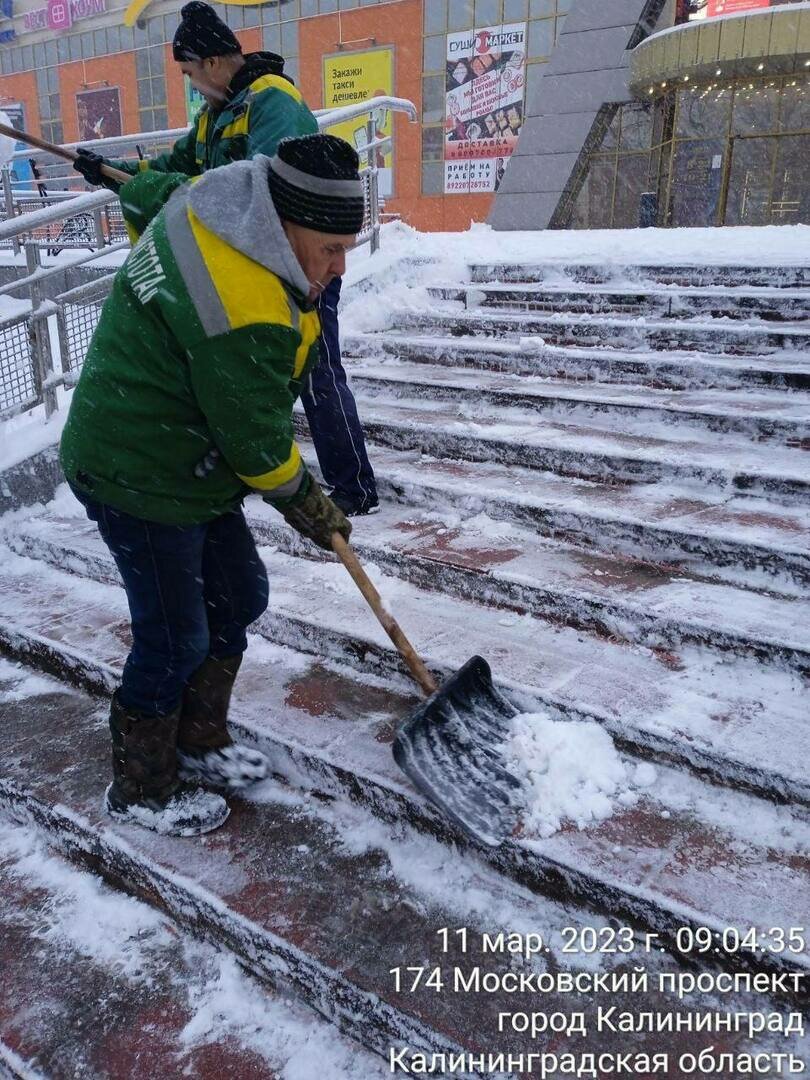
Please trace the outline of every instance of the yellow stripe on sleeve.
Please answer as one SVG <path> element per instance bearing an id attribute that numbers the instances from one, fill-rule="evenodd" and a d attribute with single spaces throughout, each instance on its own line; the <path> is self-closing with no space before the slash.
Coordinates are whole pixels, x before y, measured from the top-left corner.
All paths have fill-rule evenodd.
<path id="1" fill-rule="evenodd" d="M 290 456 L 285 463 L 266 473 L 255 476 L 246 476 L 239 474 L 242 481 L 253 488 L 264 491 L 270 491 L 280 487 L 294 479 L 299 471 L 303 469 L 301 456 L 297 445 L 293 442 Z"/>

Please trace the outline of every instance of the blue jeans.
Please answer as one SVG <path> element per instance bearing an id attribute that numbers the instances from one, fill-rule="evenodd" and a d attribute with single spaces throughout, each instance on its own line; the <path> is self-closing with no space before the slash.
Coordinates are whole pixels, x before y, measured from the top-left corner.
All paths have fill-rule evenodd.
<path id="1" fill-rule="evenodd" d="M 319 464 L 325 481 L 335 494 L 360 507 L 377 504 L 377 494 L 374 474 L 366 452 L 364 435 L 353 394 L 348 384 L 341 360 L 337 312 L 342 279 L 334 278 L 319 298 L 318 309 L 322 327 L 319 362 L 312 371 L 310 382 L 300 396 L 307 418 Z"/>
<path id="2" fill-rule="evenodd" d="M 112 554 L 122 578 L 129 603 L 132 632 L 132 649 L 126 661 L 118 696 L 124 706 L 152 715 L 167 715 L 179 706 L 187 680 L 209 655 L 222 659 L 243 653 L 247 645 L 246 628 L 264 612 L 268 602 L 268 577 L 240 508 L 203 525 L 173 526 L 146 521 L 95 501 L 74 489 Z"/>

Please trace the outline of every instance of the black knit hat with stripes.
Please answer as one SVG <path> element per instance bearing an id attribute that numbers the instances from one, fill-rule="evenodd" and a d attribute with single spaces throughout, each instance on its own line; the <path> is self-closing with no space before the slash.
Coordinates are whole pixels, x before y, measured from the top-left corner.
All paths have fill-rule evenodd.
<path id="1" fill-rule="evenodd" d="M 270 164 L 268 179 L 272 200 L 281 219 L 324 233 L 342 235 L 354 235 L 362 229 L 365 210 L 364 186 L 359 174 L 359 158 L 353 147 L 343 139 L 331 135 L 319 133 L 281 140 Z"/>
<path id="2" fill-rule="evenodd" d="M 181 21 L 175 33 L 173 41 L 173 59 L 178 62 L 203 59 L 211 57 L 228 55 L 242 52 L 240 44 L 234 33 L 209 4 L 205 3 L 201 0 L 192 0 L 181 8 Z"/>

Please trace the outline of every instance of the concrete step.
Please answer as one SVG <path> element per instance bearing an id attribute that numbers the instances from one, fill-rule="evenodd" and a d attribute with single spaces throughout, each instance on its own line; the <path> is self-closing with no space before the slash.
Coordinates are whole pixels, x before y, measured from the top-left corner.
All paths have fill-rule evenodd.
<path id="1" fill-rule="evenodd" d="M 725 580 L 752 588 L 771 588 L 777 591 L 804 590 L 810 585 L 810 511 L 757 498 L 728 497 L 694 485 L 680 488 L 662 484 L 626 485 L 577 480 L 499 463 L 439 460 L 420 453 L 374 446 L 372 454 L 378 488 L 384 501 L 393 500 L 414 512 L 437 512 L 451 528 L 460 516 L 484 514 L 493 519 L 529 528 L 537 535 L 560 540 L 591 552 L 625 555 L 674 570 L 681 569 L 710 580 Z M 313 448 L 302 443 L 310 468 L 318 469 Z"/>
<path id="2" fill-rule="evenodd" d="M 391 605 L 439 678 L 445 678 L 475 652 L 492 659 L 496 680 L 505 692 L 565 719 L 595 719 L 632 752 L 679 764 L 712 777 L 716 782 L 743 787 L 771 799 L 810 803 L 810 787 L 803 767 L 808 741 L 804 679 L 794 672 L 689 646 L 674 650 L 655 650 L 630 643 L 618 636 L 606 638 L 468 601 L 442 597 L 440 619 L 436 618 L 436 595 L 384 575 L 374 566 L 380 588 L 397 598 Z M 44 562 L 8 555 L 3 585 L 7 618 L 0 626 L 0 644 L 50 664 L 55 641 L 60 643 L 56 670 L 69 669 L 71 679 L 94 687 L 115 681 L 111 671 L 123 661 L 126 612 L 112 561 L 89 525 L 78 525 L 74 519 L 50 520 L 56 541 L 32 547 Z M 333 563 L 313 564 L 266 547 L 263 552 L 274 586 L 270 608 L 256 625 L 257 632 L 272 642 L 352 666 L 387 681 L 405 670 L 341 567 Z M 361 547 L 363 533 L 372 519 L 360 519 L 356 532 Z M 67 577 L 59 568 L 83 575 L 96 585 Z M 44 596 L 37 592 L 37 575 L 49 590 Z M 68 621 L 59 613 L 69 605 L 74 614 Z M 104 603 L 89 602 L 98 588 Z"/>
<path id="3" fill-rule="evenodd" d="M 501 312 L 484 309 L 470 311 L 459 309 L 425 312 L 401 312 L 393 316 L 392 329 L 396 332 L 459 336 L 506 336 L 517 339 L 527 335 L 539 336 L 550 345 L 643 351 L 684 350 L 735 356 L 762 356 L 789 350 L 810 360 L 810 324 L 780 324 L 722 319 L 660 319 L 567 314 L 553 315 Z"/>
<path id="4" fill-rule="evenodd" d="M 489 281 L 471 285 L 448 284 L 428 287 L 428 295 L 440 300 L 460 301 L 469 309 L 480 307 L 515 310 L 604 314 L 644 314 L 656 317 L 688 317 L 696 315 L 712 318 L 750 319 L 780 322 L 806 321 L 810 314 L 810 290 L 716 286 L 711 288 L 661 286 L 649 284 L 595 285 L 569 283 L 498 283 Z"/>
<path id="5" fill-rule="evenodd" d="M 312 1076 L 324 1061 L 336 1068 L 330 1074 L 340 1080 L 355 1076 L 383 1078 L 383 1064 L 311 1010 L 292 1004 L 236 966 L 233 955 L 203 943 L 146 904 L 104 884 L 95 871 L 82 870 L 46 846 L 59 838 L 29 824 L 17 823 L 0 813 L 0 966 L 3 972 L 0 1039 L 18 1063 L 11 1076 L 92 1077 L 101 1080 L 179 1080 L 190 1075 L 205 1080 L 273 1080 L 307 1068 Z M 76 697 L 38 678 L 42 694 L 27 703 L 26 714 L 33 720 L 33 704 L 42 703 L 39 734 L 56 701 L 62 701 L 75 718 Z M 0 704 L 5 725 L 10 714 L 22 708 L 19 697 L 14 705 Z M 85 699 L 88 715 L 98 712 L 96 702 Z"/>
<path id="6" fill-rule="evenodd" d="M 580 283 L 609 284 L 640 282 L 696 288 L 722 287 L 731 289 L 764 288 L 796 289 L 810 285 L 810 266 L 768 265 L 758 266 L 734 265 L 633 265 L 616 263 L 598 264 L 577 264 L 558 260 L 534 264 L 496 263 L 472 264 L 471 269 L 472 280 L 477 283 L 503 282 L 508 283 L 563 283 L 572 281 Z"/>
<path id="7" fill-rule="evenodd" d="M 351 365 L 352 385 L 367 398 L 372 396 L 478 403 L 536 411 L 544 418 L 588 421 L 606 416 L 623 421 L 624 430 L 632 430 L 635 424 L 649 431 L 652 425 L 687 427 L 703 431 L 745 435 L 757 441 L 770 440 L 810 448 L 810 392 L 774 390 L 742 391 L 711 389 L 676 391 L 590 382 L 579 384 L 533 376 L 458 368 L 370 357 L 356 359 Z"/>
<path id="8" fill-rule="evenodd" d="M 691 644 L 810 674 L 810 600 L 805 596 L 785 596 L 707 581 L 659 566 L 626 558 L 587 552 L 538 537 L 529 530 L 476 515 L 448 526 L 442 513 L 420 513 L 394 505 L 355 530 L 355 544 L 361 556 L 389 574 L 433 592 L 494 607 L 658 650 L 672 650 Z M 264 515 L 257 506 L 249 519 L 261 542 L 290 554 L 318 555 L 311 545 L 303 545 L 271 509 Z M 26 533 L 12 545 L 22 554 L 37 553 L 38 539 Z"/>
<path id="9" fill-rule="evenodd" d="M 421 513 L 394 505 L 366 522 L 355 533 L 359 554 L 388 573 L 435 593 L 450 595 L 604 636 L 665 651 L 692 644 L 810 674 L 810 603 L 807 596 L 748 590 L 621 556 L 608 556 L 537 537 L 532 531 L 476 515 L 448 527 L 441 514 Z M 57 563 L 65 556 L 58 522 L 46 517 L 22 526 L 4 539 L 16 553 Z M 316 555 L 311 544 L 302 545 L 276 512 L 262 509 L 253 499 L 250 521 L 261 542 L 290 554 Z"/>
<path id="10" fill-rule="evenodd" d="M 664 389 L 687 390 L 705 387 L 732 390 L 736 388 L 810 390 L 810 360 L 801 353 L 781 352 L 768 356 L 736 358 L 711 354 L 666 351 L 641 353 L 616 349 L 560 347 L 550 345 L 541 337 L 524 336 L 518 341 L 456 336 L 396 333 L 392 331 L 384 334 L 346 334 L 342 346 L 347 357 L 390 356 L 405 362 L 507 372 L 512 374 L 570 381 L 641 385 Z"/>
<path id="11" fill-rule="evenodd" d="M 0 768 L 0 803 L 13 814 L 34 821 L 54 846 L 187 929 L 247 964 L 256 980 L 311 1004 L 337 1026 L 387 1056 L 392 1046 L 427 1052 L 551 1050 L 556 1046 L 552 1032 L 533 1039 L 497 1029 L 498 1011 L 531 1009 L 537 993 L 438 993 L 431 987 L 397 991 L 390 973 L 396 967 L 440 967 L 443 974 L 482 966 L 496 978 L 512 973 L 580 972 L 583 980 L 593 980 L 593 963 L 567 957 L 562 946 L 569 933 L 575 942 L 585 927 L 607 927 L 604 917 L 566 902 L 536 895 L 499 877 L 470 851 L 463 856 L 405 830 L 395 834 L 341 802 L 323 803 L 272 779 L 255 788 L 249 801 L 231 800 L 231 817 L 223 828 L 197 841 L 161 836 L 111 822 L 99 810 L 99 789 L 107 770 L 108 738 L 94 703 L 84 695 L 45 688 L 2 706 L 4 733 L 12 756 Z M 599 972 L 618 979 L 642 962 L 651 988 L 662 974 L 682 971 L 681 955 L 667 956 L 662 935 L 646 942 L 640 933 L 632 936 L 632 953 L 600 955 Z M 532 959 L 482 952 L 481 935 L 525 930 L 542 936 L 544 950 Z M 755 964 L 778 991 L 802 987 L 804 958 L 777 959 L 773 950 Z M 582 1009 L 589 1024 L 599 1004 L 622 1002 L 624 995 L 571 994 L 544 992 L 544 1007 L 568 1015 Z M 701 1008 L 772 1011 L 778 1005 L 764 993 L 700 994 Z M 656 1051 L 700 1050 L 704 1033 L 661 1033 Z M 381 1073 L 358 1056 L 354 1072 L 340 1072 L 324 1046 L 320 1050 L 326 1075 L 374 1080 Z M 687 1009 L 692 1003 L 640 988 L 631 1007 Z M 613 868 L 629 859 L 661 863 L 639 849 L 638 840 L 619 858 L 620 834 L 613 836 Z M 450 935 L 449 948 L 443 953 L 437 930 L 458 925 L 468 927 L 467 951 Z M 600 1052 L 626 1048 L 626 1034 L 606 1031 L 599 1035 Z M 728 957 L 718 954 L 701 962 L 710 969 L 720 967 Z M 766 906 L 769 917 L 780 909 L 770 888 Z M 750 1048 L 730 1034 L 727 1047 Z M 739 887 L 730 907 L 739 911 Z M 705 904 L 693 914 L 708 917 Z"/>
<path id="12" fill-rule="evenodd" d="M 500 408 L 487 404 L 456 404 L 451 401 L 366 397 L 359 393 L 358 405 L 366 434 L 373 442 L 400 450 L 415 450 L 436 457 L 485 462 L 495 460 L 502 464 L 553 472 L 559 475 L 619 484 L 696 482 L 729 495 L 744 493 L 770 497 L 786 504 L 806 505 L 810 496 L 810 481 L 805 453 L 800 449 L 754 444 L 737 435 L 720 440 L 668 426 L 655 426 L 649 431 L 627 431 L 627 425 L 604 416 L 582 424 L 548 419 L 540 425 L 534 412 L 516 408 Z M 307 432 L 302 411 L 296 415 L 297 430 Z"/>

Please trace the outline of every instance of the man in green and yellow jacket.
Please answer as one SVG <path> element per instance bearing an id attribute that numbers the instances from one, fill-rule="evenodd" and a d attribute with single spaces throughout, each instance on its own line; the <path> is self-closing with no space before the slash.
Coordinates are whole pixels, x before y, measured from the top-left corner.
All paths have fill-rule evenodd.
<path id="1" fill-rule="evenodd" d="M 283 73 L 284 59 L 272 53 L 243 54 L 237 37 L 204 0 L 192 0 L 181 10 L 181 20 L 173 41 L 173 56 L 183 73 L 207 101 L 188 133 L 178 140 L 170 152 L 142 161 L 115 161 L 109 163 L 133 175 L 139 171 L 178 172 L 196 176 L 233 161 L 250 159 L 257 154 L 274 155 L 280 139 L 317 132 L 317 122 L 296 87 Z M 350 515 L 374 512 L 378 505 L 377 487 L 355 401 L 342 364 L 338 320 L 341 280 L 336 276 L 317 299 L 321 324 L 320 359 L 301 397 L 321 470 L 335 500 Z M 105 184 L 117 191 L 117 182 L 106 179 L 99 168 L 105 159 L 85 148 L 79 151 L 76 167 L 92 184 Z"/>
<path id="2" fill-rule="evenodd" d="M 308 371 L 317 358 L 320 327 L 314 301 L 332 277 L 344 271 L 346 253 L 363 221 L 364 199 L 355 150 L 338 138 L 317 134 L 283 141 L 274 159 L 262 156 L 207 173 L 191 183 L 184 175 L 146 171 L 121 187 L 122 211 L 140 239 L 117 276 L 90 345 L 62 438 L 61 458 L 66 477 L 113 554 L 127 592 L 132 624 L 132 648 L 111 708 L 114 776 L 105 804 L 112 815 L 165 832 L 190 835 L 218 827 L 228 814 L 220 796 L 180 784 L 184 778 L 233 791 L 266 773 L 266 762 L 260 753 L 233 745 L 225 725 L 229 697 L 247 641 L 245 628 L 264 611 L 269 596 L 266 574 L 240 507 L 250 491 L 260 492 L 301 534 L 328 549 L 335 531 L 348 538 L 351 525 L 309 475 L 294 439 L 292 409 Z"/>
<path id="3" fill-rule="evenodd" d="M 249 159 L 259 152 L 272 157 L 281 139 L 318 132 L 317 122 L 298 89 L 284 73 L 284 58 L 270 52 L 242 53 L 238 39 L 207 3 L 193 0 L 182 8 L 182 19 L 173 42 L 173 56 L 181 71 L 206 100 L 188 132 L 177 141 L 170 151 L 150 159 L 108 161 L 116 168 L 134 175 L 140 171 L 178 172 L 194 176 L 235 161 Z M 88 149 L 80 149 L 76 167 L 92 184 L 103 184 L 117 190 L 117 183 L 104 177 L 97 166 L 105 160 Z"/>

